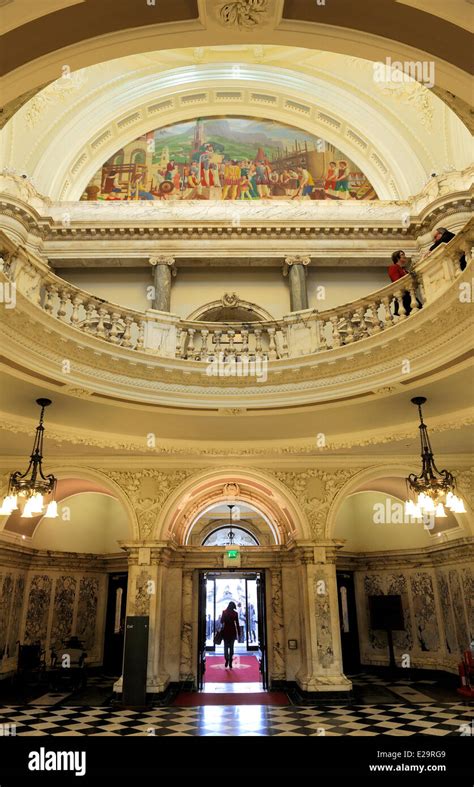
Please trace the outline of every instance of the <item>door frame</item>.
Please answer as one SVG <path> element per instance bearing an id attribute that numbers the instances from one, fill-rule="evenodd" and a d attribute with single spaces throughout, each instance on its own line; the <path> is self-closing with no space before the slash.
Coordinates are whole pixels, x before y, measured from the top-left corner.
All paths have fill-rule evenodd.
<path id="1" fill-rule="evenodd" d="M 258 629 L 258 644 L 254 652 L 259 655 L 259 660 L 262 686 L 264 690 L 268 690 L 269 686 L 268 673 L 267 632 L 267 610 L 265 589 L 267 574 L 266 569 L 233 568 L 229 569 L 199 569 L 198 578 L 198 625 L 197 630 L 198 634 L 197 653 L 197 690 L 202 692 L 204 683 L 204 676 L 206 665 L 206 652 L 216 650 L 213 646 L 206 648 L 206 605 L 207 601 L 206 590 L 206 579 L 211 574 L 210 578 L 230 576 L 240 576 L 245 579 L 247 575 L 253 575 L 257 581 Z"/>

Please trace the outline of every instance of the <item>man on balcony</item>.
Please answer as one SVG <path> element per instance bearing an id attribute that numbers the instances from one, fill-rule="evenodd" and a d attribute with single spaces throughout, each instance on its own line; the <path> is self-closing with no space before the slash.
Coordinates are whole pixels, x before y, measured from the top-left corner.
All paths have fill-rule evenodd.
<path id="1" fill-rule="evenodd" d="M 409 274 L 405 267 L 408 263 L 404 250 L 398 250 L 393 253 L 391 258 L 392 262 L 388 269 L 388 274 L 392 282 L 395 282 Z M 411 311 L 411 294 L 405 289 L 402 296 L 402 301 L 407 317 Z M 399 316 L 399 303 L 398 299 L 395 299 L 394 315 Z"/>

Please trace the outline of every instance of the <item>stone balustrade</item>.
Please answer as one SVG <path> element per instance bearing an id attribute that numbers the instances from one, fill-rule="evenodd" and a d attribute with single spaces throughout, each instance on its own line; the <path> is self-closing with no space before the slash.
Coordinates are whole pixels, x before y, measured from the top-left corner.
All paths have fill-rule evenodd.
<path id="1" fill-rule="evenodd" d="M 472 259 L 473 225 L 472 221 L 447 245 L 441 246 L 426 258 L 414 265 L 410 275 L 360 299 L 328 310 L 307 309 L 291 313 L 276 321 L 240 322 L 211 322 L 182 320 L 175 315 L 151 309 L 144 313 L 109 303 L 70 284 L 54 274 L 43 260 L 21 247 L 16 247 L 8 236 L 0 232 L 0 245 L 3 261 L 0 265 L 0 278 L 15 284 L 20 293 L 45 313 L 83 333 L 120 347 L 161 357 L 208 363 L 215 360 L 275 360 L 299 357 L 347 346 L 387 330 L 408 319 L 415 319 L 419 310 L 442 296 L 461 273 L 460 256 L 465 253 L 466 264 Z"/>

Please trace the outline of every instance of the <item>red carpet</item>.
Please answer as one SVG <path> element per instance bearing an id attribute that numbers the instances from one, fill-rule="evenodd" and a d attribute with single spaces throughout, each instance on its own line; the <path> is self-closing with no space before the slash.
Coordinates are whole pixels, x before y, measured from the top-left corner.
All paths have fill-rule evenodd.
<path id="1" fill-rule="evenodd" d="M 257 657 L 252 655 L 234 656 L 232 669 L 224 667 L 225 662 L 223 656 L 216 656 L 212 655 L 206 657 L 206 671 L 204 677 L 204 683 L 238 683 L 261 682 L 261 676 L 259 670 L 259 663 Z"/>
<path id="2" fill-rule="evenodd" d="M 212 705 L 220 706 L 225 705 L 274 705 L 281 706 L 290 704 L 287 696 L 282 692 L 269 692 L 241 694 L 237 693 L 216 694 L 212 693 L 194 692 L 182 692 L 173 702 L 173 706 L 195 707 L 199 706 Z"/>

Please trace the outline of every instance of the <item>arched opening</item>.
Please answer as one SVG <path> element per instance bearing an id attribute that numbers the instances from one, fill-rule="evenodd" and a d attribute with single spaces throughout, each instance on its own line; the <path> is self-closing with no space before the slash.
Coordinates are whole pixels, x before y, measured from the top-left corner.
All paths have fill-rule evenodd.
<path id="1" fill-rule="evenodd" d="M 444 518 L 428 517 L 418 520 L 406 514 L 404 505 L 407 495 L 405 478 L 408 473 L 395 465 L 386 469 L 374 468 L 359 473 L 342 489 L 329 523 L 331 536 L 341 544 L 337 562 L 337 579 L 343 663 L 346 674 L 390 666 L 391 670 L 403 665 L 403 660 L 409 654 L 408 665 L 412 668 L 422 667 L 427 657 L 441 668 L 456 672 L 458 655 L 469 645 L 469 595 L 470 569 L 456 563 L 454 557 L 457 541 L 462 544 L 470 532 L 468 519 L 447 511 Z M 376 612 L 380 606 L 382 614 Z"/>
<path id="2" fill-rule="evenodd" d="M 27 567 L 12 567 L 9 571 L 15 602 L 6 621 L 7 638 L 3 649 L 3 669 L 13 669 L 32 655 L 41 659 L 45 666 L 44 680 L 39 680 L 31 690 L 39 697 L 53 689 L 67 696 L 77 691 L 84 705 L 94 696 L 111 693 L 114 678 L 120 674 L 124 639 L 128 576 L 127 558 L 119 542 L 131 540 L 134 534 L 133 521 L 119 491 L 97 475 L 93 478 L 71 476 L 59 478 L 57 486 L 58 516 L 54 520 L 39 516 L 24 519 L 17 510 L 5 521 L 4 532 L 9 538 L 20 542 L 28 560 Z M 73 654 L 70 670 L 60 670 L 64 653 Z"/>
<path id="3" fill-rule="evenodd" d="M 217 503 L 206 508 L 196 516 L 188 531 L 187 544 L 192 545 L 200 545 L 208 547 L 238 545 L 248 547 L 274 545 L 278 543 L 276 532 L 267 516 L 260 511 L 256 506 L 237 500 L 232 506 L 232 514 L 228 503 Z"/>

